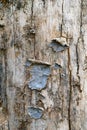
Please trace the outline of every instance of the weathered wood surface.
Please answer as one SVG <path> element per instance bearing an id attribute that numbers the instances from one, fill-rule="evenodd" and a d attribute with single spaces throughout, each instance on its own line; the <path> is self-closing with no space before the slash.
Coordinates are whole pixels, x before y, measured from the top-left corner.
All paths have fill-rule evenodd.
<path id="1" fill-rule="evenodd" d="M 0 130 L 87 130 L 87 66 L 87 0 L 21 0 L 12 1 L 10 0 L 7 1 L 1 0 L 0 5 Z"/>

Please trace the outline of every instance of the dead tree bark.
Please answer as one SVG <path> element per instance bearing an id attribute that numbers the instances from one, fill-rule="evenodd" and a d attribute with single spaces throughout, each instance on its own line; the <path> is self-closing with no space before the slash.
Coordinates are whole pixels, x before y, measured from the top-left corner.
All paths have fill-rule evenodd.
<path id="1" fill-rule="evenodd" d="M 87 0 L 21 0 L 1 0 L 0 3 L 0 130 L 87 130 L 87 67 L 87 17 Z"/>

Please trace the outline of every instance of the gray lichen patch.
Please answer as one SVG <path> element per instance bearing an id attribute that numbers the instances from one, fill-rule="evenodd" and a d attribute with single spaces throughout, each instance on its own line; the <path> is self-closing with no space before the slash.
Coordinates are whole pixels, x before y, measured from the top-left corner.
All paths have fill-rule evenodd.
<path id="1" fill-rule="evenodd" d="M 30 89 L 35 90 L 33 89 L 40 90 L 41 90 L 45 88 L 47 83 L 48 76 L 50 75 L 50 67 L 46 65 L 40 64 L 36 64 L 32 65 L 32 66 L 30 70 L 30 73 L 31 77 L 29 83 L 28 84 Z"/>
<path id="2" fill-rule="evenodd" d="M 51 74 L 51 70 L 50 65 L 51 64 L 43 62 L 36 60 L 27 60 L 25 64 L 25 66 L 28 70 L 30 75 L 29 78 L 28 85 L 30 89 L 35 90 L 41 90 L 45 88 L 47 83 L 47 80 L 50 74 Z"/>
<path id="3" fill-rule="evenodd" d="M 27 67 L 30 67 L 32 63 L 31 61 L 27 60 L 25 63 L 26 68 Z"/>
<path id="4" fill-rule="evenodd" d="M 43 111 L 41 108 L 31 107 L 28 108 L 28 113 L 31 118 L 38 119 L 42 117 Z"/>
<path id="5" fill-rule="evenodd" d="M 61 41 L 57 39 L 54 39 L 50 42 L 52 43 L 48 46 L 52 48 L 54 52 L 59 52 L 64 51 L 67 47 L 68 49 L 68 45 L 66 45 L 66 41 L 64 45 L 64 42 Z"/>

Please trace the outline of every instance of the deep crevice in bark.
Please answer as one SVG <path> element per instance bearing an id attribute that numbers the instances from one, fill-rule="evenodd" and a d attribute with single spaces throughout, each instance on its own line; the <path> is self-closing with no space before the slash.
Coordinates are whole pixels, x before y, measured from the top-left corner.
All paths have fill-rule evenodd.
<path id="1" fill-rule="evenodd" d="M 71 67 L 70 69 L 71 65 L 70 61 L 71 63 L 70 58 L 70 49 L 68 49 L 68 63 L 69 77 L 69 84 L 70 88 L 69 97 L 69 101 L 68 114 L 68 120 L 69 126 L 69 130 L 71 130 L 71 108 L 72 94 L 72 83 L 71 85 L 72 76 Z"/>
<path id="2" fill-rule="evenodd" d="M 76 45 L 76 52 L 77 64 L 77 75 L 79 78 L 79 62 L 78 49 L 78 45 L 79 39 Z"/>
<path id="3" fill-rule="evenodd" d="M 82 34 L 82 10 L 83 6 L 82 8 L 83 4 L 83 0 L 81 0 L 81 9 L 80 13 L 81 11 L 80 16 L 81 19 L 80 24 L 80 37 Z"/>
<path id="4" fill-rule="evenodd" d="M 33 12 L 34 0 L 32 0 L 31 11 L 31 24 L 32 26 L 33 16 Z"/>
<path id="5" fill-rule="evenodd" d="M 7 99 L 7 91 L 6 93 L 7 87 L 7 82 L 8 78 L 7 80 L 8 75 L 7 77 L 8 74 L 7 65 L 8 67 L 7 62 L 7 49 L 4 53 L 4 57 L 5 65 L 5 85 L 4 83 L 5 88 L 4 86 L 5 92 L 5 109 L 4 107 L 6 115 L 8 112 L 8 107 L 7 104 L 8 106 L 7 102 L 8 104 Z"/>
<path id="6" fill-rule="evenodd" d="M 62 38 L 62 34 L 63 22 L 63 13 L 64 9 L 63 8 L 64 0 L 62 0 L 62 18 L 61 29 L 60 35 Z"/>
<path id="7" fill-rule="evenodd" d="M 83 0 L 81 0 L 81 5 L 80 18 L 80 34 L 81 42 L 83 43 L 83 47 L 85 51 L 84 42 L 82 30 L 83 26 Z"/>
<path id="8" fill-rule="evenodd" d="M 43 2 L 44 8 L 45 6 L 45 2 L 47 1 L 43 0 L 42 0 Z"/>
<path id="9" fill-rule="evenodd" d="M 31 27 L 34 27 L 35 30 L 35 26 L 33 22 L 34 20 L 33 10 L 34 6 L 34 0 L 32 0 L 31 11 Z M 34 41 L 34 60 L 36 58 L 35 53 L 35 40 L 36 42 L 35 37 L 35 33 L 33 37 Z"/>

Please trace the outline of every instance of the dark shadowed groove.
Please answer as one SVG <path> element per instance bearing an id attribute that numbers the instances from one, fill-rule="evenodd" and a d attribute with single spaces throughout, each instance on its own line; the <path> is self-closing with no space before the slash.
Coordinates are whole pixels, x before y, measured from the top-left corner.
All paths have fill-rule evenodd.
<path id="1" fill-rule="evenodd" d="M 68 47 L 68 63 L 69 77 L 69 84 L 70 88 L 69 97 L 69 101 L 68 114 L 68 120 L 69 124 L 68 122 L 69 126 L 69 130 L 71 130 L 71 107 L 72 93 L 72 85 L 71 84 L 72 74 L 70 66 L 71 65 L 70 61 L 71 63 L 70 58 L 70 49 Z"/>
<path id="2" fill-rule="evenodd" d="M 30 0 L 32 1 L 31 10 L 31 26 L 32 24 L 33 16 L 33 12 L 34 0 Z"/>
<path id="3" fill-rule="evenodd" d="M 31 27 L 33 24 L 33 12 L 34 4 L 34 0 L 30 0 L 32 1 L 31 10 Z M 35 44 L 36 40 L 35 39 L 35 34 L 34 36 L 34 58 L 36 58 L 35 53 Z"/>

